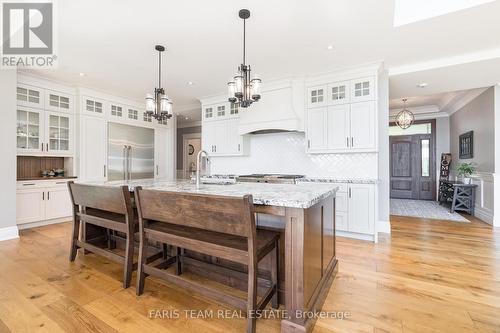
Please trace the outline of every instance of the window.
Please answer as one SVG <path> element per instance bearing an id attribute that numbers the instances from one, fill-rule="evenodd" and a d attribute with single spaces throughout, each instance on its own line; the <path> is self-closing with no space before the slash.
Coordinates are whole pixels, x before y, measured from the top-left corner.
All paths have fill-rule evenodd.
<path id="1" fill-rule="evenodd" d="M 143 120 L 147 122 L 152 122 L 152 115 L 146 112 L 144 112 L 143 115 Z"/>
<path id="2" fill-rule="evenodd" d="M 237 103 L 231 103 L 230 110 L 230 114 L 233 115 L 239 114 L 239 104 Z"/>
<path id="3" fill-rule="evenodd" d="M 86 102 L 86 110 L 90 112 L 101 113 L 102 113 L 102 110 L 103 106 L 101 102 L 94 101 L 94 100 L 87 99 Z"/>
<path id="4" fill-rule="evenodd" d="M 138 120 L 138 111 L 133 109 L 128 109 L 128 117 L 129 119 Z"/>
<path id="5" fill-rule="evenodd" d="M 430 175 L 430 140 L 428 139 L 425 139 L 421 140 L 421 176 L 424 177 L 429 177 Z"/>
<path id="6" fill-rule="evenodd" d="M 122 107 L 114 105 L 111 105 L 111 115 L 119 117 L 122 117 Z"/>
<path id="7" fill-rule="evenodd" d="M 225 115 L 225 106 L 218 106 L 217 109 L 217 116 L 220 117 Z"/>
<path id="8" fill-rule="evenodd" d="M 323 89 L 318 89 L 314 90 L 311 90 L 311 103 L 318 103 L 323 102 L 323 99 L 324 93 Z"/>
<path id="9" fill-rule="evenodd" d="M 213 116 L 213 109 L 211 106 L 210 108 L 206 108 L 205 111 L 205 118 L 212 118 Z"/>
<path id="10" fill-rule="evenodd" d="M 56 107 L 58 108 L 69 109 L 69 98 L 67 97 L 59 96 L 54 94 L 50 94 L 49 97 L 49 102 L 50 106 Z"/>
<path id="11" fill-rule="evenodd" d="M 414 124 L 408 128 L 406 129 L 402 129 L 398 126 L 397 125 L 393 125 L 389 127 L 389 135 L 392 136 L 403 135 L 424 134 L 431 134 L 432 132 L 432 128 L 431 123 L 421 123 L 419 124 Z"/>
<path id="12" fill-rule="evenodd" d="M 368 81 L 363 81 L 365 82 L 361 82 L 355 83 L 355 95 L 356 97 L 367 96 L 370 94 L 370 82 Z"/>
<path id="13" fill-rule="evenodd" d="M 17 87 L 17 100 L 22 101 L 30 102 L 31 103 L 35 103 L 39 104 L 40 102 L 40 93 L 41 92 L 21 87 Z"/>
<path id="14" fill-rule="evenodd" d="M 332 87 L 331 92 L 332 96 L 332 100 L 341 100 L 346 98 L 346 86 L 344 85 L 340 85 L 342 86 L 338 86 Z"/>

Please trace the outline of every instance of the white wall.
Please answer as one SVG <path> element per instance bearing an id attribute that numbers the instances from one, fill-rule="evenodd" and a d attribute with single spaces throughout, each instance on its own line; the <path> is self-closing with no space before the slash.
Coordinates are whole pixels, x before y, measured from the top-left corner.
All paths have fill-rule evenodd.
<path id="1" fill-rule="evenodd" d="M 377 230 L 380 232 L 390 233 L 390 194 L 390 162 L 389 131 L 389 81 L 387 71 L 385 71 L 379 75 L 378 86 L 378 121 L 379 144 L 378 167 L 379 178 L 378 193 L 378 203 L 379 201 L 378 213 Z"/>
<path id="2" fill-rule="evenodd" d="M 7 70 L 5 69 L 0 71 L 0 111 L 2 115 L 2 120 L 0 123 L 0 142 L 2 142 L 1 150 L 1 154 L 3 161 L 0 165 L 0 183 L 2 186 L 2 194 L 0 202 L 0 210 L 2 213 L 0 220 L 0 240 L 16 238 L 18 234 L 16 223 L 16 164 L 17 160 L 16 155 L 16 99 L 17 75 L 16 70 Z"/>
<path id="3" fill-rule="evenodd" d="M 310 177 L 347 178 L 359 178 L 378 179 L 376 166 L 378 162 L 377 153 L 328 154 L 307 154 L 305 134 L 301 132 L 287 132 L 283 133 L 250 135 L 250 151 L 248 156 L 234 157 L 211 157 L 211 174 L 218 174 L 276 173 L 303 174 Z"/>

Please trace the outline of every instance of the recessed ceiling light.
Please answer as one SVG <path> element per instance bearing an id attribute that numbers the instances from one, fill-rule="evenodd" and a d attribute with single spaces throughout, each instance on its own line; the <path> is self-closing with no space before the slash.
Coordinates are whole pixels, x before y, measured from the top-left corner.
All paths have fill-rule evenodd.
<path id="1" fill-rule="evenodd" d="M 192 81 L 188 81 L 187 84 L 187 85 L 192 86 L 194 83 Z"/>
<path id="2" fill-rule="evenodd" d="M 333 50 L 334 46 L 333 48 L 333 45 L 328 45 L 327 48 L 329 50 Z"/>
<path id="3" fill-rule="evenodd" d="M 422 88 L 424 88 L 428 86 L 428 83 L 424 82 L 420 83 L 417 85 L 417 87 Z"/>
<path id="4" fill-rule="evenodd" d="M 87 75 L 86 74 L 82 72 L 81 73 L 80 71 L 79 76 L 83 77 Z"/>

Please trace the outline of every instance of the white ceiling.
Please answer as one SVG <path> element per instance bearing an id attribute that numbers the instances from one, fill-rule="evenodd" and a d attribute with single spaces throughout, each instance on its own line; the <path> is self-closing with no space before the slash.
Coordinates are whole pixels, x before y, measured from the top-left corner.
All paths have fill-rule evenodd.
<path id="1" fill-rule="evenodd" d="M 265 1 L 219 0 L 215 1 L 197 0 L 190 1 L 156 0 L 145 1 L 127 0 L 118 1 L 72 0 L 57 2 L 58 18 L 58 49 L 59 69 L 45 70 L 37 73 L 61 81 L 91 87 L 134 99 L 141 100 L 156 84 L 157 56 L 153 48 L 158 43 L 166 45 L 164 78 L 167 92 L 174 101 L 174 110 L 186 112 L 197 108 L 197 97 L 224 92 L 227 79 L 232 76 L 241 59 L 241 43 L 242 25 L 237 13 L 240 8 L 249 8 L 252 13 L 247 25 L 247 39 L 248 61 L 265 82 L 271 79 L 314 74 L 384 60 L 388 67 L 396 67 L 485 50 L 500 48 L 500 1 L 494 2 L 395 28 L 393 24 L 394 0 L 311 0 Z M 405 78 L 419 83 L 420 77 Z M 333 50 L 328 50 L 327 45 L 334 45 Z M 83 77 L 79 76 L 80 71 L 87 74 Z M 187 85 L 188 80 L 195 83 L 191 86 Z M 391 76 L 391 89 L 395 87 Z"/>

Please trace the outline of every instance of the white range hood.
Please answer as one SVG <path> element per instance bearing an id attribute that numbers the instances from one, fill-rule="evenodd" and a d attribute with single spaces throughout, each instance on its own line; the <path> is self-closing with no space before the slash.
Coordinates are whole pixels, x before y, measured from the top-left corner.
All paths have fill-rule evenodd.
<path id="1" fill-rule="evenodd" d="M 272 82 L 267 85 L 263 85 L 261 100 L 252 104 L 249 108 L 240 109 L 239 130 L 239 134 L 254 134 L 274 132 L 293 131 L 304 131 L 304 115 L 305 111 L 304 104 L 304 80 L 281 80 Z"/>

